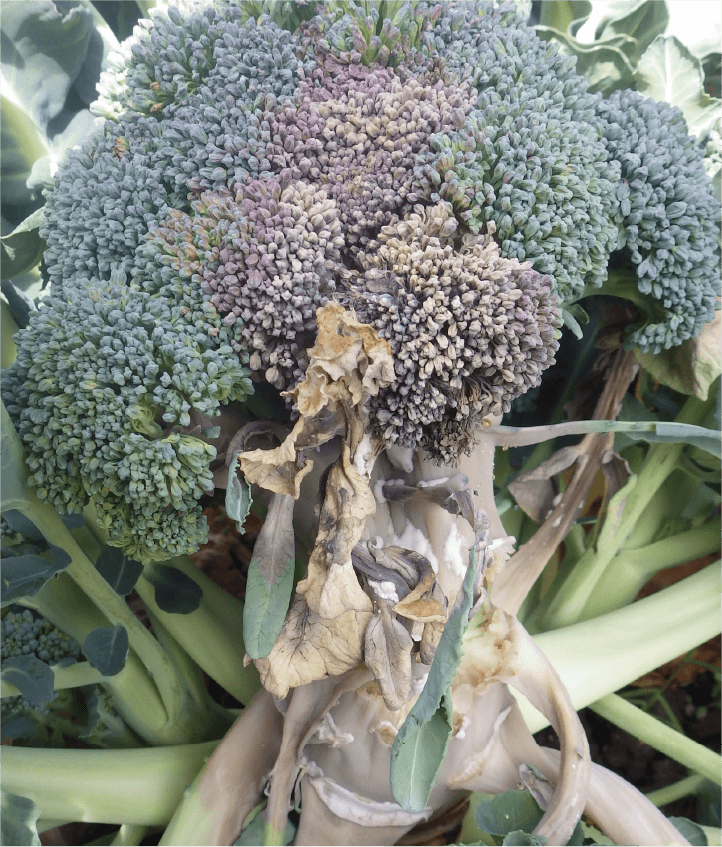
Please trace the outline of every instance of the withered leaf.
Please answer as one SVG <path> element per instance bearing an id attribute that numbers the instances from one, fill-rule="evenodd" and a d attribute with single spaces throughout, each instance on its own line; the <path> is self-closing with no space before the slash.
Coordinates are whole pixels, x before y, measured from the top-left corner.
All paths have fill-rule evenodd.
<path id="1" fill-rule="evenodd" d="M 519 474 L 513 482 L 509 484 L 509 490 L 519 506 L 534 522 L 541 523 L 552 508 L 556 492 L 551 478 L 573 465 L 580 455 L 578 446 L 564 447 L 556 452 L 548 459 L 536 468 L 530 471 Z"/>
<path id="2" fill-rule="evenodd" d="M 292 590 L 295 560 L 295 543 L 293 527 L 293 516 L 294 500 L 289 494 L 274 494 L 271 498 L 267 514 L 254 546 L 248 573 L 243 620 L 244 640 L 247 653 L 253 659 L 264 657 L 270 652 L 281 630 L 288 608 Z"/>
<path id="3" fill-rule="evenodd" d="M 429 564 L 418 584 L 407 596 L 394 605 L 393 611 L 409 619 L 426 623 L 435 621 L 443 623 L 447 618 L 446 612 L 447 606 L 446 598 L 436 580 L 436 575 Z"/>
<path id="4" fill-rule="evenodd" d="M 470 525 L 474 527 L 474 510 L 472 496 L 473 492 L 467 489 L 457 490 L 444 483 L 436 485 L 430 484 L 415 486 L 400 482 L 386 482 L 382 487 L 383 498 L 391 502 L 406 502 L 412 499 L 422 500 L 438 504 L 445 510 L 454 515 L 460 515 L 466 519 Z"/>
<path id="5" fill-rule="evenodd" d="M 379 547 L 369 542 L 367 545 L 370 552 L 378 564 L 401 575 L 410 588 L 414 588 L 425 573 L 432 568 L 427 558 L 413 550 L 393 545 Z"/>
<path id="6" fill-rule="evenodd" d="M 409 591 L 409 586 L 404 578 L 394 569 L 388 568 L 380 565 L 368 551 L 364 544 L 357 544 L 352 551 L 352 563 L 355 569 L 363 573 L 373 580 L 380 582 L 391 582 L 394 586 L 397 596 L 401 598 L 407 595 Z"/>
<path id="7" fill-rule="evenodd" d="M 419 657 L 422 663 L 428 665 L 432 663 L 440 639 L 444 629 L 444 623 L 436 621 L 432 621 L 424 624 L 423 632 L 419 647 Z"/>
<path id="8" fill-rule="evenodd" d="M 405 704 L 409 697 L 411 681 L 411 652 L 413 645 L 412 637 L 407 630 L 395 617 L 391 612 L 388 604 L 382 601 L 378 610 L 371 619 L 366 629 L 364 645 L 364 659 L 367 666 L 372 672 L 378 683 L 386 705 L 388 709 L 395 711 Z"/>
<path id="9" fill-rule="evenodd" d="M 290 689 L 327 676 L 338 675 L 363 662 L 363 636 L 373 612 L 371 601 L 359 585 L 351 565 L 332 565 L 321 590 L 321 594 L 311 606 L 304 595 L 296 594 L 287 615 L 281 633 L 268 657 L 256 661 L 263 686 L 277 697 L 284 698 Z"/>
<path id="10" fill-rule="evenodd" d="M 318 336 L 316 345 L 308 351 L 310 362 L 304 378 L 291 393 L 300 417 L 286 441 L 274 451 L 247 453 L 241 455 L 241 464 L 247 479 L 275 491 L 299 496 L 300 480 L 311 462 L 303 456 L 310 447 L 320 445 L 344 429 L 344 442 L 339 458 L 328 473 L 315 545 L 310 557 L 306 577 L 297 585 L 296 594 L 279 636 L 267 657 L 256 661 L 263 685 L 277 697 L 285 697 L 289 689 L 354 668 L 363 660 L 363 637 L 374 608 L 359 583 L 350 557 L 377 505 L 370 487 L 370 473 L 383 444 L 380 439 L 367 432 L 365 401 L 395 379 L 392 349 L 371 326 L 360 323 L 338 303 L 331 302 L 317 311 Z"/>

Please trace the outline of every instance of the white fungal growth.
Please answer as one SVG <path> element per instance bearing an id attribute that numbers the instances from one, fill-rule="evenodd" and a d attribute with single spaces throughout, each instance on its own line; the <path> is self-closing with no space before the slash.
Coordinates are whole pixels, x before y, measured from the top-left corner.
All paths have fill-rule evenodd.
<path id="1" fill-rule="evenodd" d="M 395 545 L 406 549 L 410 549 L 425 557 L 430 563 L 434 573 L 438 574 L 439 570 L 439 563 L 430 543 L 428 536 L 420 529 L 408 521 L 401 535 L 395 535 L 388 542 L 387 546 Z"/>

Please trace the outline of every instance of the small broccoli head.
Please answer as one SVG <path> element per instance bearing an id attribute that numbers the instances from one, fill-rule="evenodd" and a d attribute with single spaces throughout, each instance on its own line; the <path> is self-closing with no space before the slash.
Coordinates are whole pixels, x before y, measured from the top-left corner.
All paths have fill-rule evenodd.
<path id="1" fill-rule="evenodd" d="M 553 364 L 561 318 L 551 278 L 533 271 L 531 263 L 503 257 L 494 237 L 493 221 L 484 235 L 465 232 L 443 203 L 427 209 L 421 207 L 397 224 L 384 227 L 359 258 L 363 272 L 348 273 L 342 292 L 361 320 L 375 327 L 393 348 L 397 380 L 370 400 L 373 422 L 389 445 L 424 449 L 437 459 L 453 462 L 473 444 L 474 432 L 485 415 L 507 412 L 513 399 L 539 384 L 543 370 Z"/>
<path id="2" fill-rule="evenodd" d="M 56 628 L 51 623 L 27 609 L 21 610 L 15 606 L 2 618 L 2 636 L 0 652 L 3 660 L 25 656 L 33 656 L 50 665 L 71 661 L 77 661 L 80 656 L 80 647 L 75 640 Z"/>
<path id="3" fill-rule="evenodd" d="M 620 229 L 619 254 L 612 256 L 610 280 L 600 291 L 631 299 L 639 309 L 639 322 L 628 329 L 625 341 L 628 346 L 657 353 L 698 335 L 703 325 L 713 319 L 716 300 L 719 295 L 719 235 L 720 205 L 714 196 L 711 183 L 704 166 L 704 151 L 690 135 L 681 111 L 628 90 L 619 90 L 598 104 L 598 110 L 604 121 L 604 141 L 610 160 L 620 163 L 621 175 L 616 191 L 620 204 Z"/>
<path id="4" fill-rule="evenodd" d="M 244 398 L 251 387 L 247 371 L 229 345 L 229 333 L 211 305 L 194 296 L 172 296 L 173 284 L 159 287 L 162 293 L 151 294 L 119 281 L 91 286 L 67 286 L 61 293 L 48 296 L 32 316 L 29 327 L 17 334 L 17 360 L 3 376 L 2 397 L 26 448 L 30 481 L 40 499 L 52 503 L 60 513 L 81 511 L 92 495 L 102 524 L 111 532 L 109 542 L 141 561 L 193 552 L 206 537 L 206 526 L 197 500 L 214 486 L 209 466 L 216 449 L 192 430 L 202 417 L 217 415 L 222 404 Z"/>

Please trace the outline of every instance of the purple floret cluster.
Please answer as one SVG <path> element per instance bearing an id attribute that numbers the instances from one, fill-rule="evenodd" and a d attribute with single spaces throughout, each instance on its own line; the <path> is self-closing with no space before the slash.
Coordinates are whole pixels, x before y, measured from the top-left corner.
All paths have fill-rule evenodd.
<path id="1" fill-rule="evenodd" d="M 333 298 L 346 305 L 390 342 L 395 358 L 397 381 L 375 398 L 370 409 L 373 426 L 390 445 L 424 449 L 449 462 L 473 444 L 473 431 L 485 415 L 508 411 L 513 399 L 539 383 L 542 371 L 554 361 L 560 318 L 551 278 L 535 272 L 529 263 L 503 257 L 494 238 L 494 223 L 475 236 L 454 216 L 451 204 L 431 200 L 428 174 L 418 163 L 433 156 L 439 138 L 463 126 L 477 96 L 468 84 L 445 79 L 441 68 L 431 61 L 426 71 L 342 62 L 326 54 L 299 84 L 296 98 L 281 105 L 270 119 L 265 155 L 274 172 L 225 189 L 202 192 L 188 213 L 172 211 L 155 231 L 154 238 L 180 275 L 198 282 L 228 327 L 240 328 L 233 341 L 240 354 L 247 353 L 254 378 L 288 390 L 302 378 L 308 361 L 306 352 L 315 340 L 315 310 Z"/>

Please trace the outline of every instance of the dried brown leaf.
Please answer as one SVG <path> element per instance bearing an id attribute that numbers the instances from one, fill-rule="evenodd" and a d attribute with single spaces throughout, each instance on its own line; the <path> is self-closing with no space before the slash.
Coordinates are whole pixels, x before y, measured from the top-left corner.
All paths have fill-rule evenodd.
<path id="1" fill-rule="evenodd" d="M 397 710 L 408 700 L 411 682 L 411 652 L 413 645 L 412 637 L 406 629 L 391 612 L 388 604 L 382 601 L 377 612 L 373 616 L 366 629 L 364 648 L 364 659 L 379 685 L 387 708 L 393 711 Z"/>
<path id="2" fill-rule="evenodd" d="M 435 621 L 443 623 L 447 620 L 446 609 L 446 599 L 436 581 L 436 575 L 429 565 L 418 585 L 404 598 L 393 607 L 394 612 L 409 619 L 426 623 Z"/>
<path id="3" fill-rule="evenodd" d="M 565 447 L 555 453 L 547 460 L 533 470 L 520 474 L 516 478 L 509 486 L 509 490 L 521 509 L 537 523 L 541 523 L 552 508 L 556 492 L 551 479 L 574 464 L 580 454 L 578 447 Z"/>
<path id="4" fill-rule="evenodd" d="M 329 471 L 315 546 L 310 557 L 306 577 L 296 586 L 296 593 L 279 636 L 269 656 L 256 662 L 264 686 L 278 697 L 285 697 L 289 689 L 332 675 L 338 675 L 362 662 L 364 633 L 373 613 L 372 602 L 359 585 L 350 554 L 362 535 L 367 519 L 375 513 L 376 503 L 370 488 L 370 473 L 382 444 L 366 432 L 365 400 L 395 378 L 391 349 L 372 327 L 358 322 L 353 315 L 333 301 L 317 311 L 318 336 L 316 345 L 309 352 L 310 362 L 305 377 L 291 393 L 301 418 L 281 447 L 258 456 L 259 450 L 241 455 L 241 466 L 248 480 L 298 497 L 300 480 L 310 469 L 303 452 L 332 438 L 343 428 L 346 438 L 339 458 Z"/>

